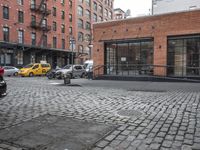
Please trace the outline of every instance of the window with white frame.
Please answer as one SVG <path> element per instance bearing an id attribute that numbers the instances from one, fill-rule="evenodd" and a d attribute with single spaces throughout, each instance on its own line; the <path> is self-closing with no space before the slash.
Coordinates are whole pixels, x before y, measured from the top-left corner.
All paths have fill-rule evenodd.
<path id="1" fill-rule="evenodd" d="M 24 31 L 22 30 L 18 30 L 18 43 L 23 44 L 24 42 Z"/>
<path id="2" fill-rule="evenodd" d="M 17 0 L 17 2 L 19 5 L 23 5 L 24 1 L 23 3 L 23 0 Z"/>

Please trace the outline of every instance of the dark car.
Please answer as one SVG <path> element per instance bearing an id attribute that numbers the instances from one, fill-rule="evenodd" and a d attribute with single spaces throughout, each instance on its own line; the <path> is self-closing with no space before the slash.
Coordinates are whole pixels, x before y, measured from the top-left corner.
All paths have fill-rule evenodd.
<path id="1" fill-rule="evenodd" d="M 0 96 L 5 96 L 6 95 L 7 85 L 3 77 L 4 73 L 4 69 L 0 67 Z"/>
<path id="2" fill-rule="evenodd" d="M 55 68 L 57 69 L 52 69 L 49 71 L 48 71 L 46 75 L 48 79 L 55 79 L 56 77 L 56 71 L 60 69 L 61 68 Z"/>

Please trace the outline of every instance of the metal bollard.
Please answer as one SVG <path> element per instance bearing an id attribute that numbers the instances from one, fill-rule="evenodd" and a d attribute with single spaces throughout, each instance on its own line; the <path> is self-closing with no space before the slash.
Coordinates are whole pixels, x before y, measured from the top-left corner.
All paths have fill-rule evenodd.
<path id="1" fill-rule="evenodd" d="M 71 83 L 71 79 L 69 74 L 65 74 L 64 77 L 64 84 L 66 85 Z"/>

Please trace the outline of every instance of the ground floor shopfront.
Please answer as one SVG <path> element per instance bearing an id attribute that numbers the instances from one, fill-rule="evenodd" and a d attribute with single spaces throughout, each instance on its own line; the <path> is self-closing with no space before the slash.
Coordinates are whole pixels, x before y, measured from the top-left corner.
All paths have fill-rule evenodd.
<path id="1" fill-rule="evenodd" d="M 72 62 L 72 57 L 74 62 L 75 58 L 75 53 L 69 52 L 69 51 L 57 49 L 53 49 L 37 47 L 22 45 L 10 43 L 1 42 L 0 45 L 0 65 L 3 66 L 12 66 L 21 67 L 28 64 L 33 63 L 38 63 L 42 61 L 49 62 L 54 69 L 57 66 L 61 67 L 67 64 L 71 64 Z"/>
<path id="2" fill-rule="evenodd" d="M 188 77 L 200 78 L 200 9 L 195 11 L 167 14 L 155 16 L 143 17 L 97 24 L 94 25 L 94 33 L 95 41 L 93 55 L 94 62 L 97 69 L 98 73 L 107 75 L 124 76 L 144 76 L 148 75 L 159 76 Z"/>

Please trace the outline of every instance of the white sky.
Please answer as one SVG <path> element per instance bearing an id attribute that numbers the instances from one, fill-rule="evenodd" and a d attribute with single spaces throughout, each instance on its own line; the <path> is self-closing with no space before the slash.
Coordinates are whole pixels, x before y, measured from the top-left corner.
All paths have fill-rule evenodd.
<path id="1" fill-rule="evenodd" d="M 131 11 L 131 16 L 140 16 L 145 14 L 148 15 L 150 11 L 148 10 L 151 9 L 152 6 L 151 5 L 152 0 L 114 0 L 114 8 L 120 8 L 126 12 L 127 9 L 130 9 Z"/>

